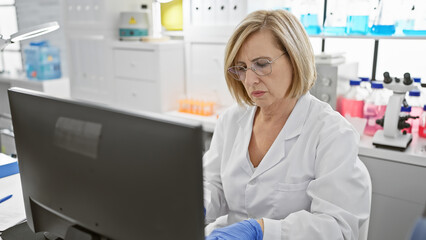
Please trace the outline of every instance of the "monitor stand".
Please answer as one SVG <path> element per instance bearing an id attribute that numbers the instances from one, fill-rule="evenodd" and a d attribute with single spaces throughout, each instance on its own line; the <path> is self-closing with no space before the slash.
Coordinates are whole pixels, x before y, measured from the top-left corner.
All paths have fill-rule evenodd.
<path id="1" fill-rule="evenodd" d="M 65 240 L 100 240 L 100 239 L 99 235 L 92 233 L 79 226 L 75 225 L 68 228 L 65 238 L 63 239 Z"/>

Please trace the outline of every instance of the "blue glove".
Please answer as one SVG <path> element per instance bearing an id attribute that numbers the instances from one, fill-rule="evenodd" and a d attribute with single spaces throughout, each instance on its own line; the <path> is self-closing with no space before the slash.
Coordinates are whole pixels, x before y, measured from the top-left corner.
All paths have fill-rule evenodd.
<path id="1" fill-rule="evenodd" d="M 426 239 L 426 218 L 423 218 L 418 220 L 414 228 L 410 239 L 413 240 L 422 240 Z"/>
<path id="2" fill-rule="evenodd" d="M 260 225 L 254 218 L 249 220 L 245 220 L 231 225 L 226 227 L 214 230 L 206 239 L 207 240 L 263 240 L 263 233 Z"/>

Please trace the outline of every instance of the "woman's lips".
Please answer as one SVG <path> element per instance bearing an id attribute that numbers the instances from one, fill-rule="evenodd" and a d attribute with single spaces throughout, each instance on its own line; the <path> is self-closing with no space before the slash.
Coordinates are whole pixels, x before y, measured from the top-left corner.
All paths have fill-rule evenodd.
<path id="1" fill-rule="evenodd" d="M 263 96 L 265 93 L 265 91 L 253 91 L 251 94 L 252 96 L 257 98 Z"/>

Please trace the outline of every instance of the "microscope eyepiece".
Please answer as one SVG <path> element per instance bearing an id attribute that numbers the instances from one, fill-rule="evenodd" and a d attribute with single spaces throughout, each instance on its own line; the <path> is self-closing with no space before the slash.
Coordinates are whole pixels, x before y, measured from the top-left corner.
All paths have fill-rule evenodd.
<path id="1" fill-rule="evenodd" d="M 384 79 L 384 83 L 388 84 L 392 82 L 392 78 L 390 76 L 389 72 L 385 72 L 383 73 Z"/>
<path id="2" fill-rule="evenodd" d="M 404 82 L 403 80 L 404 85 L 409 85 L 413 83 L 413 79 L 412 81 L 410 74 L 408 72 L 404 74 Z"/>

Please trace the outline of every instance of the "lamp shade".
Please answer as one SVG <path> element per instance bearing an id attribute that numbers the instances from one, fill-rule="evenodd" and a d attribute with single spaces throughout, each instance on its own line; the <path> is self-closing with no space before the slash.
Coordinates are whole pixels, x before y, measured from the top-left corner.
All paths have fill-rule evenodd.
<path id="1" fill-rule="evenodd" d="M 51 22 L 43 24 L 27 28 L 17 32 L 17 33 L 12 34 L 10 39 L 12 43 L 13 42 L 24 40 L 30 38 L 36 37 L 53 31 L 58 29 L 59 27 L 58 23 L 56 22 Z"/>

